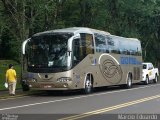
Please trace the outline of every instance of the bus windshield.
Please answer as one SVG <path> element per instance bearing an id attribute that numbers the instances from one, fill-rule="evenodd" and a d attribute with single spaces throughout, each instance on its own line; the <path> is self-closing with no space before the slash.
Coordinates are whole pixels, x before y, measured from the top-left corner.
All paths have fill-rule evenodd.
<path id="1" fill-rule="evenodd" d="M 28 67 L 28 71 L 33 72 L 46 72 L 63 71 L 68 70 L 69 66 L 68 62 L 67 61 L 68 57 L 67 55 L 67 51 L 68 39 L 73 35 L 66 33 L 53 33 L 51 34 L 45 34 L 32 37 L 30 41 L 28 42 L 27 53 Z"/>

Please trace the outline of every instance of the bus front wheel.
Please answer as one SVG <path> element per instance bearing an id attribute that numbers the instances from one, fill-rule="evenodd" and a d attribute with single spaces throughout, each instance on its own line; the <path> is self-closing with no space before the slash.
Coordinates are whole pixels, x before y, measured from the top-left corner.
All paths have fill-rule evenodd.
<path id="1" fill-rule="evenodd" d="M 29 91 L 29 86 L 27 85 L 22 85 L 22 90 L 25 91 Z"/>
<path id="2" fill-rule="evenodd" d="M 87 94 L 91 93 L 93 89 L 93 86 L 92 81 L 90 76 L 87 76 L 85 83 L 84 93 Z"/>
<path id="3" fill-rule="evenodd" d="M 22 85 L 22 90 L 25 91 L 29 91 L 29 86 L 24 79 L 23 81 L 22 79 L 21 87 Z"/>

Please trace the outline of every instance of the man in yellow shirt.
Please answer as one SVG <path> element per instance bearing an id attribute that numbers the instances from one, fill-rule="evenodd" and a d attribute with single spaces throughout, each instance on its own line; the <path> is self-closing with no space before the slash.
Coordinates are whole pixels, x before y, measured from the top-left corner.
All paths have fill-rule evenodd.
<path id="1" fill-rule="evenodd" d="M 10 63 L 9 68 L 6 72 L 6 83 L 7 81 L 9 88 L 8 86 L 9 90 L 9 94 L 11 95 L 15 95 L 16 83 L 17 81 L 16 72 L 13 68 L 13 65 L 11 64 Z"/>

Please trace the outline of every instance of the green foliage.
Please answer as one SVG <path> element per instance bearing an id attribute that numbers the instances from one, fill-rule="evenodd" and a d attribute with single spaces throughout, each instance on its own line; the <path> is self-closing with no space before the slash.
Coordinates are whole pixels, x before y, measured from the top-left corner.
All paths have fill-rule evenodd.
<path id="1" fill-rule="evenodd" d="M 12 35 L 8 29 L 4 29 L 2 33 L 1 40 L 2 38 L 1 47 L 1 51 L 4 51 L 2 52 L 1 53 L 2 58 L 7 58 L 16 59 L 18 56 L 17 52 L 18 48 L 17 50 L 18 46 L 17 41 L 15 41 L 16 39 L 15 40 L 14 35 Z"/>
<path id="2" fill-rule="evenodd" d="M 159 43 L 160 35 L 160 0 L 1 0 L 0 3 L 0 51 L 4 51 L 4 53 L 0 54 L 0 58 L 15 59 L 20 60 L 21 43 L 27 38 L 32 36 L 35 33 L 47 30 L 55 29 L 59 28 L 79 26 L 89 27 L 97 29 L 104 30 L 116 35 L 127 37 L 132 37 L 140 39 L 142 43 L 143 51 L 147 51 L 144 55 L 144 60 L 153 62 L 158 65 L 160 59 L 157 55 L 157 50 L 159 53 L 159 49 L 160 41 Z M 14 53 L 15 58 L 12 57 Z"/>

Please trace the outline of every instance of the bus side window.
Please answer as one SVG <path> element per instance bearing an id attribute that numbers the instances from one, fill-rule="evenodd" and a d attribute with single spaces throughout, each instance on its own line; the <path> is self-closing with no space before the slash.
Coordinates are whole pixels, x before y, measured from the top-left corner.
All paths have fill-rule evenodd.
<path id="1" fill-rule="evenodd" d="M 106 42 L 106 37 L 103 35 L 101 35 L 96 33 L 94 34 L 95 36 L 96 50 L 96 52 L 100 52 L 105 53 L 110 51 L 107 49 Z"/>
<path id="2" fill-rule="evenodd" d="M 93 43 L 93 36 L 90 34 L 82 33 L 80 34 L 81 38 L 79 39 L 74 39 L 73 42 L 73 59 L 72 57 L 73 61 L 73 65 L 76 65 L 77 64 L 82 60 L 89 54 L 93 54 L 94 53 L 94 49 L 92 48 L 94 48 Z"/>
<path id="3" fill-rule="evenodd" d="M 80 36 L 81 34 L 80 45 L 80 50 L 81 60 L 87 56 L 89 54 L 93 54 L 94 52 L 94 48 L 93 50 L 94 47 L 93 42 L 93 38 L 92 34 L 81 33 Z"/>
<path id="4" fill-rule="evenodd" d="M 106 39 L 109 53 L 116 53 L 115 46 L 114 47 L 115 43 L 115 42 L 111 36 L 107 36 Z"/>

